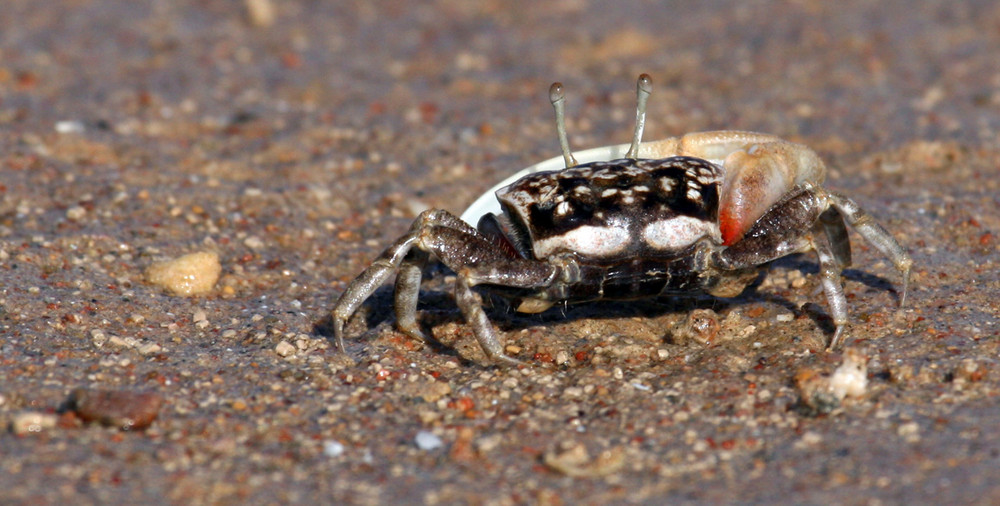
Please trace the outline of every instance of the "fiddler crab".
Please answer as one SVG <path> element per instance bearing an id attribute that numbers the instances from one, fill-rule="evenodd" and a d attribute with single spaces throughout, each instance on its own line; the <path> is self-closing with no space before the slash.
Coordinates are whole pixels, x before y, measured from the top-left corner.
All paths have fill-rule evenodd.
<path id="1" fill-rule="evenodd" d="M 634 299 L 671 295 L 707 294 L 723 297 L 736 297 L 754 280 L 760 267 L 778 258 L 812 249 L 818 255 L 820 280 L 836 327 L 828 347 L 836 350 L 842 343 L 849 313 L 840 275 L 852 258 L 845 222 L 891 261 L 902 276 L 900 306 L 904 304 L 912 260 L 896 240 L 852 199 L 822 188 L 827 169 L 813 149 L 766 134 L 737 131 L 699 132 L 652 142 L 641 142 L 651 78 L 645 73 L 638 78 L 636 123 L 631 144 L 601 148 L 580 153 L 597 160 L 579 164 L 568 146 L 564 116 L 564 92 L 559 82 L 549 88 L 563 157 L 537 165 L 498 185 L 494 195 L 500 207 L 478 202 L 461 218 L 438 208 L 421 213 L 408 232 L 391 245 L 347 287 L 332 310 L 333 333 L 342 351 L 345 323 L 388 277 L 396 274 L 394 306 L 398 328 L 413 339 L 427 340 L 416 319 L 422 268 L 431 256 L 455 272 L 455 301 L 486 355 L 492 360 L 517 365 L 523 362 L 506 354 L 501 337 L 484 312 L 480 295 L 472 289 L 478 285 L 515 302 L 518 312 L 539 313 L 558 303 Z M 561 168 L 541 171 L 557 162 Z M 478 218 L 477 228 L 468 224 Z"/>

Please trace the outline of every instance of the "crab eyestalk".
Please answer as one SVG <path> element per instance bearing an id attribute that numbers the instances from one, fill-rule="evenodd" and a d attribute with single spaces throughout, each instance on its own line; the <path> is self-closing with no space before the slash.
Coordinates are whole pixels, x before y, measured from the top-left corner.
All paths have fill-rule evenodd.
<path id="1" fill-rule="evenodd" d="M 549 92 L 550 100 L 555 111 L 557 132 L 566 168 L 576 166 L 578 163 L 570 151 L 568 141 L 565 123 L 564 105 L 565 97 L 562 84 L 557 81 L 550 86 Z"/>
<path id="2" fill-rule="evenodd" d="M 652 90 L 652 78 L 647 74 L 643 73 L 639 77 L 637 81 L 636 91 L 637 101 L 635 129 L 632 141 L 629 149 L 625 156 L 627 159 L 636 159 L 644 128 L 646 115 L 646 105 Z"/>

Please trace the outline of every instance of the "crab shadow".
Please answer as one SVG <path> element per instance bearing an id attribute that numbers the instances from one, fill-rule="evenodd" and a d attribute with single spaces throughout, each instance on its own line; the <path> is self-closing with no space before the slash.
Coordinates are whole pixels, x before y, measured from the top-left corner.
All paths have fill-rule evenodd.
<path id="1" fill-rule="evenodd" d="M 683 315 L 697 309 L 708 309 L 719 312 L 757 302 L 780 306 L 798 318 L 803 315 L 811 319 L 818 328 L 830 336 L 835 330 L 825 298 L 817 282 L 812 282 L 818 275 L 818 264 L 802 254 L 782 258 L 762 267 L 757 277 L 740 295 L 730 298 L 721 298 L 703 294 L 685 295 L 665 295 L 654 298 L 619 301 L 600 301 L 557 305 L 541 313 L 527 314 L 516 312 L 507 300 L 486 290 L 480 290 L 489 318 L 498 329 L 505 333 L 514 332 L 542 324 L 558 322 L 570 322 L 584 319 L 605 320 L 634 317 L 655 318 L 672 314 Z M 441 266 L 430 266 L 425 272 L 428 288 L 420 291 L 420 323 L 428 337 L 424 344 L 436 353 L 452 356 L 465 363 L 473 363 L 450 344 L 437 340 L 429 330 L 436 326 L 452 322 L 465 323 L 443 278 L 451 272 Z M 359 312 L 364 314 L 366 330 L 359 335 L 347 335 L 347 342 L 368 342 L 394 324 L 393 301 L 393 286 L 388 284 L 379 288 L 364 304 Z M 812 300 L 800 305 L 779 294 L 760 289 L 769 271 L 778 268 L 798 272 L 810 279 L 811 288 L 801 288 L 813 292 Z M 900 295 L 890 280 L 856 269 L 845 269 L 841 275 L 847 280 L 865 285 L 870 291 L 888 291 L 898 302 Z M 332 318 L 328 315 L 314 324 L 314 333 L 333 340 Z M 667 340 L 669 329 L 665 328 L 663 338 Z"/>

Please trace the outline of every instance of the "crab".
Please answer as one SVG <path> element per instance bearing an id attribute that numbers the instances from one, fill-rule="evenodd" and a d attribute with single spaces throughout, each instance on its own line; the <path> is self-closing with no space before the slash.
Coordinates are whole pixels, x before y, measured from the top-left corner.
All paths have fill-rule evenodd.
<path id="1" fill-rule="evenodd" d="M 568 146 L 564 116 L 565 97 L 561 83 L 553 83 L 550 92 L 565 169 L 529 173 L 495 193 L 502 212 L 482 215 L 476 228 L 446 210 L 432 209 L 422 212 L 409 229 L 349 284 L 332 309 L 334 337 L 344 352 L 344 326 L 365 300 L 395 273 L 394 309 L 399 330 L 416 340 L 427 340 L 416 318 L 423 265 L 433 257 L 455 273 L 455 301 L 487 358 L 516 366 L 524 362 L 506 354 L 502 338 L 483 310 L 481 295 L 472 289 L 479 286 L 513 301 L 518 312 L 537 313 L 561 303 L 705 294 L 735 298 L 754 280 L 762 267 L 780 257 L 813 250 L 818 258 L 820 279 L 835 327 L 828 349 L 840 348 L 849 316 L 840 273 L 852 261 L 846 223 L 891 261 L 902 277 L 899 304 L 904 305 L 912 260 L 892 235 L 850 198 L 823 188 L 826 166 L 812 149 L 771 135 L 739 131 L 699 132 L 652 142 L 641 142 L 652 79 L 645 73 L 638 78 L 635 130 L 625 158 L 578 164 Z"/>

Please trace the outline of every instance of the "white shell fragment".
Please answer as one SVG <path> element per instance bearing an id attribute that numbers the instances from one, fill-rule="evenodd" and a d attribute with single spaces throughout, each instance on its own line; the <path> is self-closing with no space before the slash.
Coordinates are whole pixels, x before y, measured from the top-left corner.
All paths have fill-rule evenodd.
<path id="1" fill-rule="evenodd" d="M 864 396 L 867 390 L 867 357 L 856 349 L 850 348 L 844 351 L 844 359 L 842 363 L 830 377 L 830 388 L 834 395 L 841 399 L 847 397 L 860 398 Z"/>
<path id="2" fill-rule="evenodd" d="M 800 399 L 801 406 L 813 414 L 829 413 L 839 408 L 846 398 L 863 398 L 867 393 L 867 365 L 868 357 L 858 349 L 848 348 L 844 353 L 843 362 L 831 375 L 827 376 L 808 368 L 799 371 L 796 376 L 796 385 Z"/>
<path id="3" fill-rule="evenodd" d="M 419 431 L 415 437 L 415 442 L 418 448 L 425 451 L 429 451 L 443 447 L 443 441 L 436 435 L 428 431 Z"/>
<path id="4" fill-rule="evenodd" d="M 344 453 L 345 449 L 344 445 L 338 441 L 334 440 L 328 440 L 323 443 L 323 452 L 326 457 L 334 458 L 340 456 Z"/>

